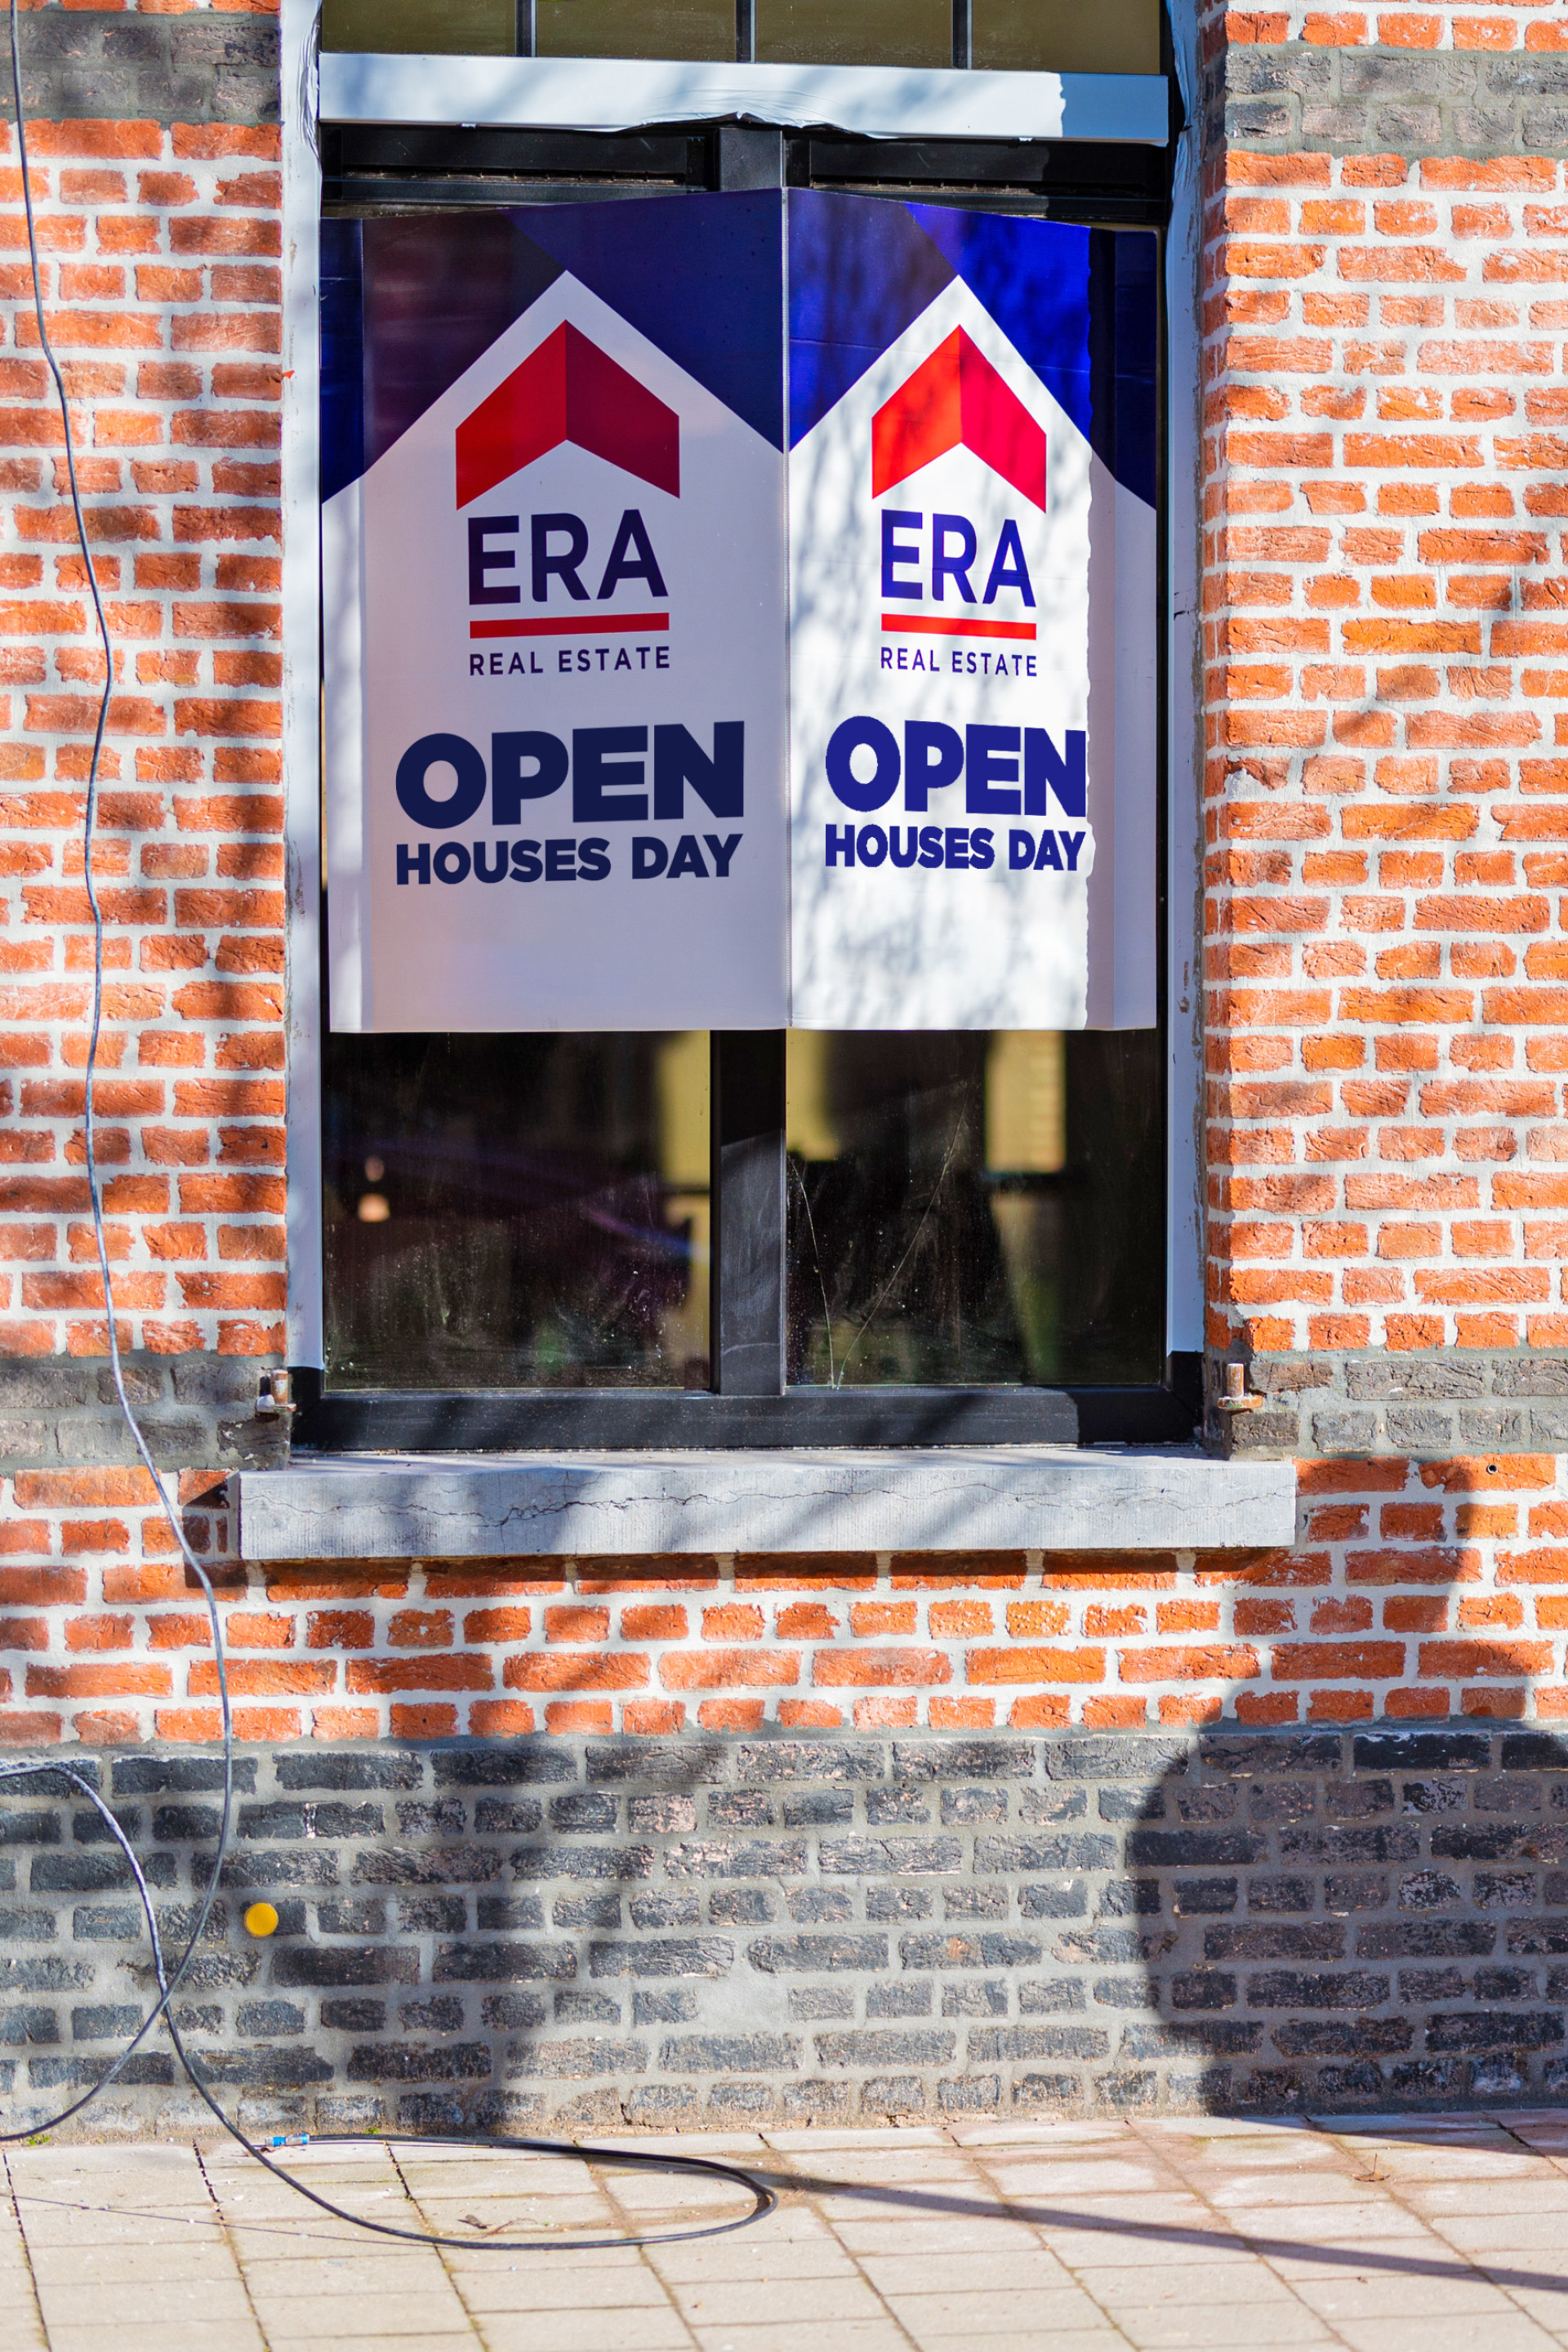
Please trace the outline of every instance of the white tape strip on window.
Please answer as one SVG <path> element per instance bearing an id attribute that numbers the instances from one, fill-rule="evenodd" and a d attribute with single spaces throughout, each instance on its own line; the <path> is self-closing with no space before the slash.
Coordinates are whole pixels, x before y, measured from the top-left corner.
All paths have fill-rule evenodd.
<path id="1" fill-rule="evenodd" d="M 621 130 L 648 125 L 745 118 L 789 127 L 826 127 L 872 137 L 1016 138 L 1165 144 L 1170 132 L 1163 77 L 657 61 L 324 53 L 320 60 L 320 113 L 323 121 Z"/>

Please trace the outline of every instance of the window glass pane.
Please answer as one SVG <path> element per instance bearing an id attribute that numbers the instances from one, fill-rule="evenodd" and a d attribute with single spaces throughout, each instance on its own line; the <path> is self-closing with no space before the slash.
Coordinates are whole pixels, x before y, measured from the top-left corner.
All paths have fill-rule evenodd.
<path id="1" fill-rule="evenodd" d="M 755 57 L 761 61 L 932 67 L 951 67 L 952 19 L 952 0 L 755 0 Z"/>
<path id="2" fill-rule="evenodd" d="M 709 1047 L 705 1032 L 659 1035 L 329 1036 L 324 1048 L 325 1223 L 328 1380 L 340 1388 L 706 1386 L 708 1380 L 709 1212 Z"/>
<path id="3" fill-rule="evenodd" d="M 790 1380 L 795 1382 L 994 1383 L 1139 1381 L 1159 1379 L 1163 1366 L 1164 1170 L 1158 1033 L 1010 1033 L 792 1034 L 788 1046 Z"/>
<path id="4" fill-rule="evenodd" d="M 516 47 L 516 0 L 322 0 L 321 45 L 326 51 L 478 55 L 511 55 Z"/>
<path id="5" fill-rule="evenodd" d="M 973 0 L 973 61 L 975 68 L 1087 72 L 1157 74 L 1160 70 L 1160 0 L 1114 0 L 1096 7 L 1085 6 L 1082 0 Z"/>
<path id="6" fill-rule="evenodd" d="M 537 0 L 536 46 L 541 56 L 604 57 L 734 60 L 736 40 L 735 0 Z"/>

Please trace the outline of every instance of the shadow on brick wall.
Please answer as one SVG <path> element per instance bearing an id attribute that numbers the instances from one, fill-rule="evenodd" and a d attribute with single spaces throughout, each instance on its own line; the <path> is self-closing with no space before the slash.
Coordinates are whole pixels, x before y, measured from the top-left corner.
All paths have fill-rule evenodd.
<path id="1" fill-rule="evenodd" d="M 1203 1733 L 1138 1797 L 1126 1835 L 1127 1878 L 1116 1895 L 1137 1923 L 1100 1930 L 1108 1960 L 1136 1941 L 1142 1962 L 1142 2016 L 1130 2019 L 1120 2042 L 1121 2063 L 1097 2084 L 1100 2099 L 1117 2105 L 1194 2105 L 1215 2112 L 1419 2105 L 1561 2098 L 1568 2089 L 1568 1740 L 1531 1729 L 1466 1722 L 1440 1727 L 1290 1734 Z"/>

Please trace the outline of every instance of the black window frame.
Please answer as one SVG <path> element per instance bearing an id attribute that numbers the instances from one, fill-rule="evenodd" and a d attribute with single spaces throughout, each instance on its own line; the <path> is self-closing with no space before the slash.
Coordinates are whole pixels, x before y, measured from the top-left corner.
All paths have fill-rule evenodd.
<path id="1" fill-rule="evenodd" d="M 294 1369 L 295 1444 L 324 1452 L 845 1448 L 1189 1442 L 1202 1415 L 1201 1355 L 1171 1352 L 1158 1383 L 1040 1387 L 787 1386 L 785 1378 L 786 1254 L 785 1032 L 711 1032 L 711 1386 L 708 1389 L 333 1390 L 319 1368 Z M 322 123 L 322 211 L 328 216 L 601 200 L 659 191 L 812 185 L 933 202 L 984 203 L 1088 226 L 1167 228 L 1173 148 L 1037 141 L 871 140 L 834 131 L 784 131 L 748 123 L 610 132 Z M 1160 1031 L 1168 1037 L 1166 837 L 1168 817 L 1167 654 L 1162 628 L 1158 660 L 1158 953 Z M 1159 612 L 1168 610 L 1164 434 L 1158 464 Z M 967 0 L 954 0 L 954 56 L 967 41 Z M 1167 415 L 1163 307 L 1159 334 L 1160 415 Z M 1161 1112 L 1169 1135 L 1169 1053 L 1161 1058 Z"/>

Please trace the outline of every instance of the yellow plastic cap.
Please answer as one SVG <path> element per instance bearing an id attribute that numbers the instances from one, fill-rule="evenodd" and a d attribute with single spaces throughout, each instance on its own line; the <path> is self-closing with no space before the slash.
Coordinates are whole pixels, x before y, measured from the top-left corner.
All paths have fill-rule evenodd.
<path id="1" fill-rule="evenodd" d="M 277 1931 L 279 1924 L 279 1915 L 271 1902 L 258 1901 L 248 1906 L 244 1914 L 244 1926 L 251 1936 L 258 1937 L 269 1937 Z"/>

